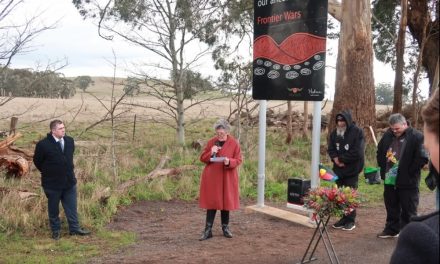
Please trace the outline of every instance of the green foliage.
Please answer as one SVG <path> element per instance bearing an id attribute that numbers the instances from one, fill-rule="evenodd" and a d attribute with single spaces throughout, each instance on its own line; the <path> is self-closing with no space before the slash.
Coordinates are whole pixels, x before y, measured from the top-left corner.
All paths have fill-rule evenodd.
<path id="1" fill-rule="evenodd" d="M 376 87 L 375 91 L 376 99 L 376 104 L 381 105 L 388 105 L 392 104 L 394 99 L 393 96 L 394 92 L 394 88 L 388 83 L 379 83 Z"/>
<path id="2" fill-rule="evenodd" d="M 374 52 L 377 59 L 382 62 L 389 64 L 394 68 L 396 64 L 396 50 L 397 34 L 400 24 L 401 12 L 400 1 L 390 0 L 375 0 L 371 2 L 373 7 L 372 31 Z M 414 81 L 413 80 L 414 73 L 418 64 L 418 57 L 420 49 L 416 39 L 421 36 L 417 36 L 421 31 L 421 29 L 411 28 L 406 35 L 405 58 L 406 62 L 403 69 L 404 75 L 404 93 L 408 94 L 408 91 L 412 90 Z M 412 8 L 409 5 L 408 10 L 408 16 L 414 16 L 422 18 L 423 14 L 418 13 L 418 8 Z M 435 6 L 434 0 L 427 4 L 431 1 L 422 1 L 416 5 L 430 5 Z M 415 14 L 411 14 L 411 12 L 416 12 Z"/>
<path id="3" fill-rule="evenodd" d="M 9 96 L 31 97 L 60 98 L 68 99 L 75 95 L 75 86 L 72 81 L 55 72 L 49 71 L 39 72 L 35 72 L 25 69 L 11 69 L 5 68 L 0 73 L 0 88 L 2 93 Z"/>
<path id="4" fill-rule="evenodd" d="M 287 196 L 287 187 L 286 182 L 268 182 L 265 187 L 265 197 L 269 200 L 281 201 L 285 201 Z"/>
<path id="5" fill-rule="evenodd" d="M 176 74 L 177 76 L 178 74 L 184 93 L 184 99 L 192 99 L 198 94 L 203 92 L 212 91 L 214 88 L 209 79 L 210 78 L 204 78 L 200 73 L 191 71 L 192 70 L 183 70 L 183 71 Z M 171 73 L 171 77 L 175 74 Z"/>
<path id="6" fill-rule="evenodd" d="M 372 12 L 376 19 L 372 19 L 372 23 L 373 45 L 375 52 L 376 58 L 382 62 L 395 64 L 395 55 L 396 57 L 395 48 L 395 41 L 397 38 L 397 32 L 399 24 L 399 15 L 396 10 L 396 7 L 399 5 L 398 1 L 390 0 L 373 0 L 372 3 L 373 8 Z"/>
<path id="7" fill-rule="evenodd" d="M 124 93 L 130 96 L 134 96 L 139 94 L 140 90 L 140 86 L 141 80 L 137 79 L 139 78 L 131 77 L 127 77 L 125 84 L 123 89 Z"/>
<path id="8" fill-rule="evenodd" d="M 75 86 L 79 88 L 83 91 L 85 91 L 90 85 L 94 85 L 94 82 L 90 76 L 79 76 L 74 79 Z"/>

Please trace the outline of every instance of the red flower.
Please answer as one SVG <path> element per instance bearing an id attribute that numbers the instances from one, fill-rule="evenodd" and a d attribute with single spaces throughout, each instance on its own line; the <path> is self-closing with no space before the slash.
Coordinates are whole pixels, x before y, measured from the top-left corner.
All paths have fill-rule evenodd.
<path id="1" fill-rule="evenodd" d="M 330 215 L 335 216 L 339 216 L 346 215 L 350 213 L 356 208 L 358 207 L 360 203 L 357 191 L 348 187 L 338 189 L 336 185 L 332 187 L 320 187 L 310 190 L 308 195 L 304 199 L 304 207 L 311 209 L 315 211 L 314 216 L 319 216 L 321 217 Z"/>

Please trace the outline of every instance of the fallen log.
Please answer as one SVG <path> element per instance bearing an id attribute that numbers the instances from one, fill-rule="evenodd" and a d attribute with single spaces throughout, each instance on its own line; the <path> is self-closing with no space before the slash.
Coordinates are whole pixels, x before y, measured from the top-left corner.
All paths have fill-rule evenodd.
<path id="1" fill-rule="evenodd" d="M 22 156 L 16 155 L 2 155 L 4 156 L 0 156 L 0 168 L 6 169 L 7 171 L 7 175 L 9 176 L 20 177 L 20 178 L 28 174 L 30 169 L 30 165 L 28 161 L 24 158 Z"/>
<path id="2" fill-rule="evenodd" d="M 192 148 L 198 150 L 200 150 L 205 146 L 206 142 L 204 140 L 198 139 L 200 140 L 193 141 L 191 144 Z"/>
<path id="3" fill-rule="evenodd" d="M 106 204 L 108 199 L 111 195 L 111 192 L 110 187 L 101 187 L 97 189 L 92 196 L 92 201 L 97 200 L 102 204 Z"/>
<path id="4" fill-rule="evenodd" d="M 21 149 L 15 146 L 10 145 L 10 146 L 0 149 L 0 156 L 7 155 L 18 155 L 23 157 L 24 158 L 29 162 L 31 162 L 33 157 L 33 153 L 30 151 L 25 149 Z"/>
<path id="5" fill-rule="evenodd" d="M 30 192 L 26 190 L 15 190 L 3 187 L 0 187 L 0 195 L 4 196 L 4 195 L 8 194 L 12 194 L 15 195 L 22 200 L 24 200 L 31 199 L 31 198 L 39 196 L 37 193 Z"/>
<path id="6" fill-rule="evenodd" d="M 28 174 L 30 170 L 30 165 L 32 161 L 33 154 L 29 151 L 19 149 L 12 144 L 23 135 L 20 133 L 16 133 L 9 136 L 5 139 L 0 142 L 0 168 L 7 170 L 7 175 L 15 177 L 22 177 Z"/>

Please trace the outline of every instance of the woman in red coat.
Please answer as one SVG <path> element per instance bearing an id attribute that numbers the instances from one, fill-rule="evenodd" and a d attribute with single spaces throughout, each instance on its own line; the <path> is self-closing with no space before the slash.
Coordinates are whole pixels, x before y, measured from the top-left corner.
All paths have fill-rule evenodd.
<path id="1" fill-rule="evenodd" d="M 205 229 L 200 240 L 205 240 L 212 237 L 212 228 L 215 216 L 217 210 L 221 210 L 221 220 L 223 233 L 225 237 L 232 238 L 232 234 L 229 229 L 229 211 L 239 209 L 239 184 L 237 168 L 242 162 L 240 146 L 236 139 L 229 135 L 230 125 L 224 120 L 218 120 L 214 126 L 216 136 L 208 141 L 206 146 L 199 159 L 206 164 L 201 177 L 199 204 L 200 208 L 207 209 L 206 222 Z"/>

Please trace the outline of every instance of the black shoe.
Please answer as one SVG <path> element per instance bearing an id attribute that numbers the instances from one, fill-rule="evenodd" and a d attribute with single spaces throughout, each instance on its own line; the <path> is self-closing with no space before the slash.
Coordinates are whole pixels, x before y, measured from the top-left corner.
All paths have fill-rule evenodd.
<path id="1" fill-rule="evenodd" d="M 59 240 L 61 238 L 61 234 L 60 231 L 53 231 L 52 234 L 52 239 L 57 240 Z"/>
<path id="2" fill-rule="evenodd" d="M 383 231 L 376 236 L 379 238 L 384 238 L 382 239 L 393 238 L 397 238 L 399 235 L 399 233 L 394 232 L 386 230 Z"/>
<path id="3" fill-rule="evenodd" d="M 223 235 L 228 238 L 232 238 L 232 234 L 230 230 L 229 229 L 228 225 L 222 225 L 222 227 Z"/>
<path id="4" fill-rule="evenodd" d="M 332 226 L 333 228 L 337 229 L 341 229 L 345 226 L 346 222 L 345 224 L 345 220 L 346 219 L 342 218 L 334 224 Z"/>
<path id="5" fill-rule="evenodd" d="M 70 231 L 70 233 L 68 234 L 72 235 L 76 235 L 83 236 L 90 235 L 91 233 L 90 231 L 83 229 L 80 228 L 80 229 L 74 231 Z"/>
<path id="6" fill-rule="evenodd" d="M 212 226 L 206 226 L 206 227 L 203 233 L 202 234 L 201 239 L 200 237 L 199 241 L 203 241 L 213 237 L 212 232 Z"/>
<path id="7" fill-rule="evenodd" d="M 356 227 L 354 222 L 347 222 L 344 226 L 343 228 L 342 226 L 342 230 L 346 231 L 350 231 L 356 228 Z"/>

